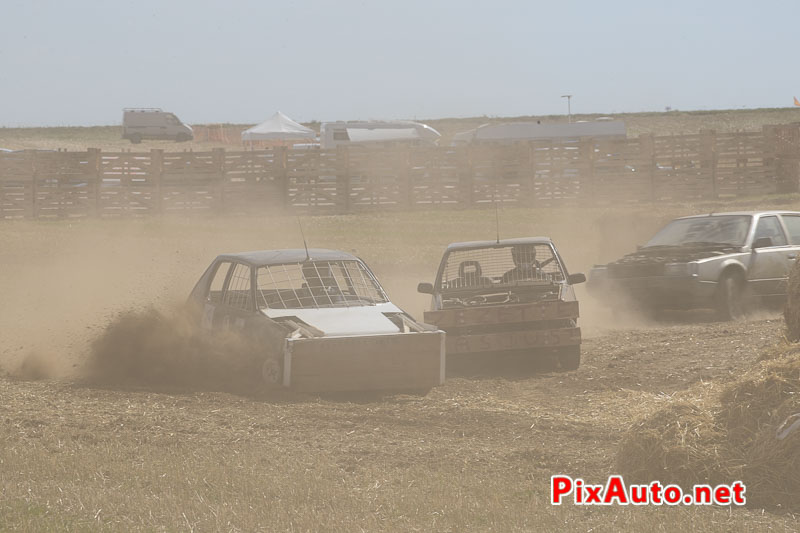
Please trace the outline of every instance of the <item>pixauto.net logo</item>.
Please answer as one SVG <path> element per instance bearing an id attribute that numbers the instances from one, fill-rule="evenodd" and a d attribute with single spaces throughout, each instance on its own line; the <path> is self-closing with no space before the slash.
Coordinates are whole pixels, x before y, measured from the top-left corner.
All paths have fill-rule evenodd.
<path id="1" fill-rule="evenodd" d="M 672 484 L 662 485 L 658 480 L 647 484 L 636 484 L 626 485 L 622 477 L 618 475 L 611 475 L 604 485 L 587 484 L 580 478 L 574 479 L 565 475 L 552 475 L 551 480 L 550 500 L 552 505 L 561 505 L 563 500 L 571 495 L 574 505 L 718 505 L 722 506 L 735 505 L 740 506 L 746 503 L 745 486 L 740 480 L 727 485 L 723 484 L 713 487 L 709 485 L 699 484 L 693 486 L 691 491 L 684 493 L 680 486 Z"/>

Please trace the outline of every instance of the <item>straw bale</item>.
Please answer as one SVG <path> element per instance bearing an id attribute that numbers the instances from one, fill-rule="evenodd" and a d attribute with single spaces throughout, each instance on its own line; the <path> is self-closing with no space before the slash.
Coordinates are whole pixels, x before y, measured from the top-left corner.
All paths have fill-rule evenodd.
<path id="1" fill-rule="evenodd" d="M 719 483 L 735 475 L 731 452 L 727 447 L 724 432 L 717 427 L 712 414 L 686 401 L 678 401 L 667 406 L 647 417 L 636 421 L 623 437 L 617 458 L 617 468 L 629 482 L 646 483 L 656 480 L 666 483 L 675 483 L 685 487 L 698 483 Z"/>

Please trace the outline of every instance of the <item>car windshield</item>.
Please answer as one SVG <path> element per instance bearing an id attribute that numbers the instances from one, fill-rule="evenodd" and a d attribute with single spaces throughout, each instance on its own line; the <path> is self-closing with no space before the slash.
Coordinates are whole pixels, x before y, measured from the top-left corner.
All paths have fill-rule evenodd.
<path id="1" fill-rule="evenodd" d="M 535 244 L 527 243 L 504 246 L 494 246 L 485 248 L 454 250 L 447 255 L 439 284 L 442 290 L 496 287 L 500 288 L 527 282 L 556 282 L 565 280 L 563 270 L 550 244 Z"/>
<path id="2" fill-rule="evenodd" d="M 721 245 L 740 246 L 744 245 L 751 222 L 752 217 L 748 215 L 724 215 L 673 220 L 645 244 L 644 248 L 659 246 L 678 246 L 695 244 L 708 245 Z"/>
<path id="3" fill-rule="evenodd" d="M 257 268 L 257 298 L 259 309 L 301 309 L 327 307 L 349 307 L 369 305 L 388 302 L 388 298 L 372 274 L 362 262 L 355 260 L 342 260 L 338 261 L 307 261 L 298 263 L 271 265 Z"/>

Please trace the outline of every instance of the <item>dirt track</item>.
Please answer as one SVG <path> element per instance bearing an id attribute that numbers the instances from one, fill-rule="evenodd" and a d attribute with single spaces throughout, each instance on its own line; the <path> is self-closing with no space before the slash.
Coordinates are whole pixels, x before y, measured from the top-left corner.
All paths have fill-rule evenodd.
<path id="1" fill-rule="evenodd" d="M 141 506 L 152 507 L 140 490 L 183 500 L 190 486 L 199 499 L 213 500 L 212 488 L 223 482 L 254 483 L 230 508 L 217 508 L 242 530 L 278 519 L 261 510 L 246 520 L 235 514 L 266 499 L 279 509 L 291 503 L 291 494 L 269 497 L 251 490 L 260 485 L 253 478 L 314 492 L 313 484 L 329 498 L 351 499 L 353 524 L 379 517 L 391 528 L 433 527 L 435 508 L 452 482 L 459 492 L 439 524 L 477 526 L 473 512 L 485 517 L 498 511 L 481 491 L 490 487 L 496 497 L 513 507 L 546 502 L 549 476 L 560 472 L 602 482 L 612 471 L 617 441 L 634 417 L 656 408 L 664 401 L 690 387 L 703 389 L 707 380 L 719 383 L 751 367 L 759 350 L 776 342 L 783 324 L 777 317 L 740 323 L 683 324 L 679 315 L 674 323 L 635 330 L 613 330 L 586 340 L 583 365 L 576 373 L 537 373 L 508 380 L 492 377 L 452 379 L 426 396 L 357 397 L 328 399 L 294 395 L 250 396 L 171 390 L 109 390 L 59 382 L 0 380 L 0 402 L 5 408 L 3 423 L 6 492 L 0 515 L 14 517 L 20 500 L 35 501 L 84 525 L 92 523 L 87 517 L 102 507 L 106 525 L 119 528 L 160 524 L 186 525 L 168 514 L 150 523 Z M 720 529 L 769 524 L 791 528 L 789 517 L 759 517 L 754 511 L 738 510 L 732 523 L 721 518 Z M 203 529 L 220 527 L 203 507 L 189 501 L 187 521 Z M 530 527 L 539 510 L 527 509 L 531 516 L 520 515 L 495 525 L 503 530 Z M 37 449 L 53 464 L 40 471 L 28 461 L 37 457 Z M 592 526 L 602 515 L 576 517 L 581 528 Z M 425 516 L 406 516 L 404 497 Z M 80 457 L 86 453 L 94 457 L 90 464 Z M 303 530 L 303 519 L 291 523 Z"/>
<path id="2" fill-rule="evenodd" d="M 159 220 L 7 223 L 1 229 L 0 371 L 14 372 L 26 360 L 30 377 L 56 378 L 25 382 L 0 376 L 0 529 L 47 530 L 309 530 L 488 530 L 617 529 L 623 521 L 631 529 L 751 530 L 764 524 L 792 531 L 791 517 L 721 509 L 602 509 L 554 508 L 547 503 L 549 477 L 559 472 L 601 481 L 612 471 L 619 435 L 635 419 L 690 388 L 692 396 L 713 396 L 724 380 L 752 366 L 761 348 L 779 341 L 783 324 L 776 315 L 739 323 L 714 323 L 704 313 L 668 315 L 664 323 L 616 322 L 581 292 L 582 325 L 585 335 L 583 363 L 577 373 L 538 373 L 514 377 L 454 378 L 427 395 L 323 399 L 307 396 L 210 393 L 207 379 L 199 386 L 126 389 L 75 384 L 92 342 L 119 313 L 152 305 L 162 311 L 183 300 L 211 258 L 220 252 L 297 246 L 295 219 L 163 219 Z M 489 212 L 439 213 L 307 219 L 305 231 L 311 242 L 358 252 L 374 269 L 395 302 L 418 316 L 428 300 L 412 291 L 418 281 L 430 281 L 445 243 L 470 237 L 484 239 Z M 555 237 L 573 273 L 630 249 L 673 212 L 663 212 L 637 224 L 641 212 L 538 210 L 502 211 L 503 229 L 510 236 L 530 234 L 532 228 Z"/>

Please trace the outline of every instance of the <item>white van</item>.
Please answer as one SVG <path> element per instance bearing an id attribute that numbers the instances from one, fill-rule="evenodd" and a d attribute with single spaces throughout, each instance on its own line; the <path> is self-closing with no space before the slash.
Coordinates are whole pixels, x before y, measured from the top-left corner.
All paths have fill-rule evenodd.
<path id="1" fill-rule="evenodd" d="M 340 145 L 390 143 L 427 144 L 436 144 L 441 135 L 433 128 L 425 124 L 409 121 L 365 121 L 361 122 L 351 121 L 345 122 L 339 121 L 322 123 L 320 131 L 320 143 L 322 149 L 330 149 Z"/>
<path id="2" fill-rule="evenodd" d="M 164 111 L 158 108 L 124 108 L 123 113 L 123 133 L 122 138 L 128 139 L 134 144 L 139 143 L 144 139 L 165 139 L 180 142 L 188 141 L 193 139 L 193 130 L 189 125 L 183 124 L 177 116 L 172 113 Z"/>

